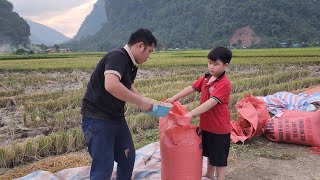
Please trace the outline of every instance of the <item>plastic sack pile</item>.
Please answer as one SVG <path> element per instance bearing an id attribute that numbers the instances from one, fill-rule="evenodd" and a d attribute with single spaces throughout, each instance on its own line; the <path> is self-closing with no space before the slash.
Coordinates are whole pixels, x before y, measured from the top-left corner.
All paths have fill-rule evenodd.
<path id="1" fill-rule="evenodd" d="M 249 95 L 244 98 L 236 104 L 236 108 L 239 121 L 231 121 L 232 129 L 231 138 L 234 143 L 241 141 L 242 142 L 255 136 L 259 136 L 264 135 L 268 139 L 275 142 L 282 142 L 299 144 L 312 146 L 320 148 L 320 110 L 316 108 L 320 106 L 320 86 L 315 88 L 314 88 L 297 95 L 287 92 L 280 92 L 264 97 L 256 97 Z M 275 115 L 271 118 L 270 114 Z"/>

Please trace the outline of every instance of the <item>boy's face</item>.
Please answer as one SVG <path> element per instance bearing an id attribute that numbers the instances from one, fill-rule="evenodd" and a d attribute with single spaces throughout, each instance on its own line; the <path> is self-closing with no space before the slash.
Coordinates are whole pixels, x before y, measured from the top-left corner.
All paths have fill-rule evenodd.
<path id="1" fill-rule="evenodd" d="M 219 59 L 215 61 L 213 61 L 209 59 L 208 60 L 208 69 L 211 75 L 217 77 L 224 72 L 226 68 L 227 68 L 229 64 L 227 63 L 225 64 Z"/>

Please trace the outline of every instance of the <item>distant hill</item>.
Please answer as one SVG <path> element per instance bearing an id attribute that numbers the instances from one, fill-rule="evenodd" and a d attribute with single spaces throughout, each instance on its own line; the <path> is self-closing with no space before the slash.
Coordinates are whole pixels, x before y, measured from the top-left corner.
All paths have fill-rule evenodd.
<path id="1" fill-rule="evenodd" d="M 30 39 L 32 44 L 41 44 L 50 45 L 59 44 L 68 41 L 70 38 L 59 32 L 51 28 L 36 22 L 26 19 L 26 20 L 29 25 L 31 29 L 31 34 Z"/>
<path id="2" fill-rule="evenodd" d="M 74 39 L 79 39 L 83 37 L 86 37 L 90 35 L 93 35 L 100 30 L 103 25 L 103 24 L 107 22 L 107 17 L 105 9 L 105 0 L 98 0 L 95 4 L 93 9 L 90 14 L 86 17 L 79 30 L 75 36 Z"/>
<path id="3" fill-rule="evenodd" d="M 17 13 L 13 12 L 13 7 L 12 3 L 11 3 L 6 0 L 0 0 L 0 51 L 6 51 L 1 47 L 7 47 L 6 49 L 11 47 L 12 46 L 24 45 L 29 44 L 30 27 L 24 19 L 20 17 Z"/>
<path id="4" fill-rule="evenodd" d="M 150 0 L 146 1 L 136 0 L 105 0 L 108 20 L 98 32 L 94 35 L 77 41 L 73 41 L 68 44 L 73 50 L 105 51 L 113 47 L 123 46 L 127 41 L 130 33 L 140 27 L 145 27 L 151 29 L 159 40 L 159 49 L 178 48 L 194 48 L 209 49 L 217 45 L 242 47 L 244 46 L 256 48 L 263 47 L 277 47 L 282 41 L 288 45 L 296 43 L 315 44 L 319 43 L 320 39 L 320 0 L 261 0 L 257 1 L 245 0 L 233 1 L 235 0 L 185 0 L 181 1 L 173 0 Z"/>

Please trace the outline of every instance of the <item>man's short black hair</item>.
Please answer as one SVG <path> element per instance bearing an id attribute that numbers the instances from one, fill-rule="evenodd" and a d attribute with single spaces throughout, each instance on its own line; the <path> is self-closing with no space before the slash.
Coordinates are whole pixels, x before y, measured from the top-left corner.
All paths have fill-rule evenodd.
<path id="1" fill-rule="evenodd" d="M 132 33 L 128 42 L 129 45 L 131 45 L 135 44 L 139 42 L 143 42 L 145 45 L 150 46 L 154 45 L 156 48 L 157 44 L 157 40 L 149 29 L 139 28 L 141 29 L 139 29 L 133 33 Z"/>
<path id="2" fill-rule="evenodd" d="M 222 61 L 224 64 L 229 63 L 230 63 L 232 56 L 232 52 L 228 49 L 224 47 L 218 47 L 213 49 L 209 52 L 208 57 L 208 59 L 212 61 L 217 61 L 218 59 Z"/>

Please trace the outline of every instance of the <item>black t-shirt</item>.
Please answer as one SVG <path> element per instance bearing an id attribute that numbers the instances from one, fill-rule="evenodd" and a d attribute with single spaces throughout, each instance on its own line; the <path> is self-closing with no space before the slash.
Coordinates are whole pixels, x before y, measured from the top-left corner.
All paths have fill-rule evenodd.
<path id="1" fill-rule="evenodd" d="M 90 80 L 87 87 L 87 90 L 83 98 L 81 112 L 84 117 L 89 118 L 98 119 L 115 120 L 119 120 L 124 118 L 124 110 L 125 102 L 118 99 L 105 90 L 105 85 L 104 87 L 105 79 L 104 72 L 110 72 L 115 74 L 121 77 L 120 81 L 126 88 L 131 89 L 131 85 L 132 85 L 136 76 L 137 68 L 133 63 L 129 55 L 125 49 L 121 48 L 122 49 L 115 49 L 109 52 L 100 60 L 91 76 Z"/>

